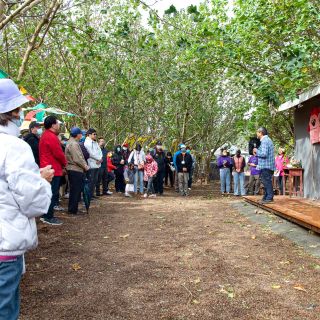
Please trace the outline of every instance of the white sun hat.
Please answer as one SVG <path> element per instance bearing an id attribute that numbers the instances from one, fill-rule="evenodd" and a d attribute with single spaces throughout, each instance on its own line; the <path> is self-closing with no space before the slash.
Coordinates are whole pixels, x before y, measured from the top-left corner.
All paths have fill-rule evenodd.
<path id="1" fill-rule="evenodd" d="M 29 101 L 25 96 L 21 94 L 17 85 L 10 79 L 0 79 L 0 113 L 5 113 L 13 110 L 21 106 Z"/>

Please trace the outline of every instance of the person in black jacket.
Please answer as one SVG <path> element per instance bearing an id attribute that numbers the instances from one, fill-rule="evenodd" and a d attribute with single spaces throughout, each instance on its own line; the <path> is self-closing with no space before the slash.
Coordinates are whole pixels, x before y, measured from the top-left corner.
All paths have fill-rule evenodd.
<path id="1" fill-rule="evenodd" d="M 126 162 L 123 155 L 121 145 L 119 145 L 115 147 L 114 153 L 112 157 L 112 164 L 118 168 L 114 170 L 115 178 L 115 186 L 116 192 L 119 192 L 124 193 L 125 191 L 125 186 L 124 171 L 124 167 L 126 163 Z"/>
<path id="2" fill-rule="evenodd" d="M 168 186 L 168 182 L 170 181 L 170 187 L 173 188 L 174 184 L 174 173 L 173 169 L 174 169 L 173 161 L 173 157 L 171 152 L 167 152 L 167 154 L 165 160 L 166 164 L 165 175 L 165 185 Z"/>
<path id="3" fill-rule="evenodd" d="M 30 123 L 29 128 L 29 132 L 24 138 L 25 142 L 27 142 L 30 146 L 32 150 L 34 156 L 35 162 L 36 162 L 38 166 L 40 166 L 39 151 L 39 145 L 40 137 L 42 133 L 42 130 L 40 124 L 37 122 L 34 121 Z"/>
<path id="4" fill-rule="evenodd" d="M 166 162 L 164 161 L 166 160 L 165 153 L 163 150 L 162 143 L 158 140 L 156 147 L 151 153 L 152 156 L 157 163 L 158 167 L 158 171 L 156 177 L 154 181 L 154 185 L 155 193 L 161 195 L 163 195 L 163 187 L 165 175 Z"/>
<path id="5" fill-rule="evenodd" d="M 182 197 L 183 196 L 188 196 L 188 187 L 189 175 L 192 169 L 193 160 L 192 159 L 191 155 L 187 153 L 186 146 L 182 145 L 184 146 L 181 146 L 181 154 L 178 155 L 176 160 L 178 175 L 179 187 L 179 191 Z"/>

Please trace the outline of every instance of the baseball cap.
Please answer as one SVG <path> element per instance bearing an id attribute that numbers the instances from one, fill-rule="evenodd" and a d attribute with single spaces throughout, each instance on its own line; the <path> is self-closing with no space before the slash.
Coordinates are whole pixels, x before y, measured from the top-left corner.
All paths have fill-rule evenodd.
<path id="1" fill-rule="evenodd" d="M 39 123 L 35 121 L 31 122 L 29 125 L 29 129 L 38 128 L 42 127 L 41 126 L 40 123 Z"/>
<path id="2" fill-rule="evenodd" d="M 21 94 L 17 85 L 10 79 L 0 79 L 0 113 L 5 113 L 13 110 L 21 106 L 29 101 L 25 96 Z"/>
<path id="3" fill-rule="evenodd" d="M 71 127 L 70 134 L 71 136 L 75 137 L 79 134 L 83 134 L 82 133 L 81 129 L 77 127 L 73 127 L 72 129 Z"/>

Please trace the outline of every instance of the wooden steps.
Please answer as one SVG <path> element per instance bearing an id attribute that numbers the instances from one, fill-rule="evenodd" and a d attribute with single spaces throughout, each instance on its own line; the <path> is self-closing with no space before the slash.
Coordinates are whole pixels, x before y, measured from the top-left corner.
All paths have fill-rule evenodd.
<path id="1" fill-rule="evenodd" d="M 273 203 L 267 204 L 263 204 L 259 203 L 261 196 L 245 196 L 244 199 L 248 202 L 261 208 L 284 218 L 316 232 L 320 234 L 320 202 L 313 202 L 309 200 L 300 198 L 291 198 L 287 196 L 276 196 Z"/>

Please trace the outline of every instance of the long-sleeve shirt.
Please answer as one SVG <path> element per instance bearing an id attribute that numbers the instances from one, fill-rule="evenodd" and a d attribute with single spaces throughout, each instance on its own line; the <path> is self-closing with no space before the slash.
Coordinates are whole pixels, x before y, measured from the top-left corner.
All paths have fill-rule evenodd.
<path id="1" fill-rule="evenodd" d="M 68 162 L 67 166 L 67 170 L 82 172 L 87 171 L 89 168 L 86 161 L 85 160 L 79 144 L 74 138 L 70 138 L 70 139 L 66 147 L 65 154 Z"/>
<path id="2" fill-rule="evenodd" d="M 55 171 L 54 176 L 63 176 L 63 168 L 67 166 L 67 161 L 64 153 L 62 149 L 61 144 L 56 134 L 49 129 L 43 133 L 43 134 L 40 140 L 39 148 L 40 164 L 40 168 L 46 167 L 50 164 Z"/>
<path id="3" fill-rule="evenodd" d="M 232 166 L 232 161 L 231 157 L 227 156 L 223 156 L 223 155 L 218 158 L 217 164 L 220 169 L 227 168 L 231 168 Z"/>
<path id="4" fill-rule="evenodd" d="M 249 166 L 251 164 L 257 165 L 255 166 L 250 166 L 250 174 L 253 175 L 260 175 L 260 170 L 258 170 L 256 166 L 257 166 L 259 161 L 257 157 L 255 156 L 251 156 L 248 162 Z"/>
<path id="5" fill-rule="evenodd" d="M 276 170 L 279 171 L 279 175 L 282 176 L 284 176 L 284 168 L 285 170 L 288 163 L 289 165 L 289 161 L 288 157 L 282 156 L 284 155 L 280 155 L 275 158 L 275 160 Z"/>
<path id="6" fill-rule="evenodd" d="M 117 168 L 114 164 L 113 166 L 112 159 L 109 157 L 107 157 L 107 172 L 110 172 L 108 173 L 112 172 L 112 171 L 117 169 Z"/>
<path id="7" fill-rule="evenodd" d="M 275 171 L 275 169 L 274 146 L 272 141 L 266 134 L 261 140 L 261 144 L 259 148 L 257 150 L 257 156 L 259 160 L 258 166 L 257 168 L 258 170 L 267 169 L 273 171 Z"/>
<path id="8" fill-rule="evenodd" d="M 94 141 L 88 137 L 87 137 L 84 144 L 90 156 L 89 160 L 88 158 L 88 163 L 90 167 L 90 169 L 97 169 L 101 167 L 101 166 L 100 162 L 98 165 L 97 161 L 101 161 L 102 159 L 102 153 L 101 149 L 96 141 Z"/>

